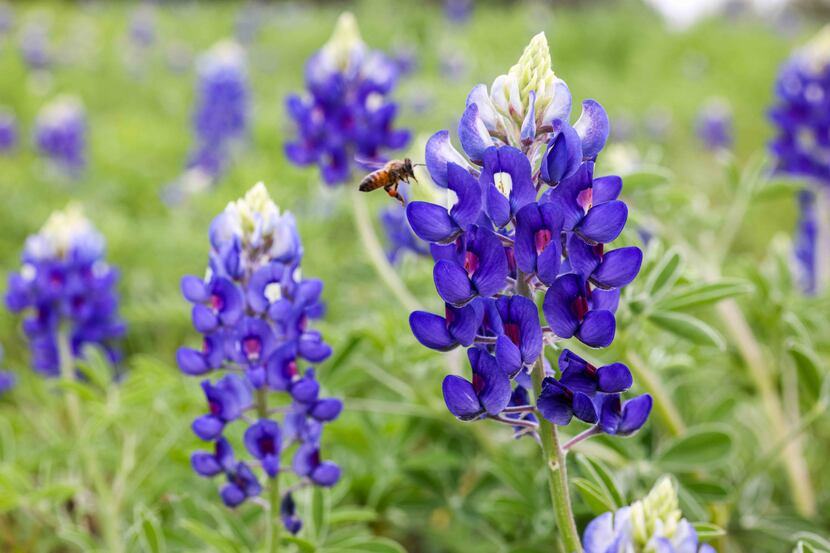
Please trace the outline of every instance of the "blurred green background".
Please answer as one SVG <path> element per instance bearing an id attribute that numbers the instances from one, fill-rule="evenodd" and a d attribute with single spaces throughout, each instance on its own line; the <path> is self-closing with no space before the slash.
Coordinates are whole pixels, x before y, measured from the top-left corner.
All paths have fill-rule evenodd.
<path id="1" fill-rule="evenodd" d="M 336 352 L 318 371 L 325 390 L 346 400 L 346 413 L 326 431 L 326 449 L 345 469 L 345 479 L 326 497 L 306 498 L 309 539 L 326 551 L 400 551 L 360 546 L 359 535 L 386 536 L 411 552 L 549 551 L 552 522 L 533 442 L 512 440 L 504 429 L 456 422 L 442 405 L 440 383 L 454 357 L 427 351 L 411 338 L 406 312 L 378 281 L 352 225 L 346 190 L 325 188 L 314 169 L 299 169 L 288 164 L 281 147 L 293 131 L 283 109 L 286 94 L 303 90 L 303 62 L 326 40 L 340 11 L 353 10 L 368 45 L 389 51 L 410 47 L 418 64 L 394 94 L 401 104 L 399 122 L 417 135 L 407 155 L 421 161 L 423 141 L 436 130 L 455 127 L 470 88 L 508 70 L 533 34 L 546 31 L 556 74 L 567 81 L 576 101 L 594 97 L 607 108 L 613 124 L 633 126 L 627 148 L 653 164 L 669 168 L 661 186 L 625 189 L 635 223 L 656 220 L 704 250 L 716 244 L 733 195 L 729 169 L 697 141 L 693 126 L 702 104 L 712 96 L 727 100 L 734 114 L 736 167 L 762 152 L 772 132 L 765 116 L 778 67 L 821 23 L 816 17 L 776 24 L 750 17 L 717 17 L 681 33 L 668 30 L 660 18 L 639 1 L 593 2 L 551 8 L 544 2 L 478 2 L 467 24 L 449 24 L 439 3 L 367 1 L 335 4 L 277 3 L 256 7 L 260 26 L 247 51 L 252 93 L 251 136 L 215 188 L 174 209 L 162 203 L 160 191 L 180 175 L 193 143 L 190 125 L 196 82 L 194 70 L 171 71 L 170 55 L 196 57 L 220 39 L 233 37 L 244 4 L 229 2 L 162 3 L 155 6 L 156 41 L 136 56 L 126 34 L 136 4 L 128 2 L 24 2 L 14 4 L 15 30 L 0 41 L 0 103 L 18 115 L 22 145 L 11 155 L 0 155 L 0 281 L 17 268 L 24 239 L 40 227 L 50 212 L 78 199 L 108 241 L 108 260 L 121 269 L 122 312 L 129 326 L 125 347 L 128 377 L 121 387 L 90 387 L 82 392 L 88 421 L 83 440 L 69 439 L 55 388 L 26 369 L 29 357 L 17 317 L 0 312 L 0 340 L 7 352 L 3 364 L 20 375 L 18 390 L 0 400 L 0 551 L 100 551 L 100 529 L 94 517 L 95 493 L 81 493 L 79 459 L 87 450 L 99 459 L 106 478 L 121 486 L 115 510 L 127 550 L 254 550 L 263 535 L 258 506 L 248 504 L 234 513 L 221 506 L 214 484 L 191 473 L 188 455 L 200 446 L 188 425 L 204 407 L 197 381 L 180 375 L 173 359 L 177 346 L 196 343 L 187 305 L 178 292 L 180 277 L 203 272 L 207 261 L 207 225 L 225 205 L 262 180 L 279 206 L 296 214 L 305 248 L 303 274 L 324 279 L 328 311 L 319 327 Z M 739 424 L 756 420 L 757 400 L 735 367 L 735 354 L 673 341 L 652 326 L 634 326 L 630 347 L 644 355 L 662 351 L 668 384 L 688 425 L 719 422 L 737 433 L 730 462 L 676 470 L 700 485 L 684 499 L 688 517 L 728 526 L 731 538 L 719 541 L 725 551 L 784 551 L 796 530 L 828 530 L 827 428 L 809 454 L 821 511 L 812 523 L 797 518 L 789 511 L 786 484 L 774 475 L 752 482 L 738 499 L 758 512 L 722 507 L 759 442 Z M 32 147 L 31 134 L 37 110 L 60 93 L 81 97 L 89 118 L 89 167 L 78 180 L 61 179 L 46 168 Z M 791 234 L 796 215 L 791 187 L 752 205 L 740 229 L 727 274 L 746 275 L 768 258 L 771 239 Z M 598 440 L 594 454 L 609 464 L 633 500 L 665 469 L 650 462 L 669 437 L 657 420 L 638 438 L 614 443 Z M 45 76 L 30 72 L 18 53 L 16 31 L 35 18 L 45 20 L 58 62 Z M 428 261 L 409 257 L 397 268 L 412 291 L 431 309 L 439 309 Z M 441 73 L 441 63 L 457 55 L 465 69 L 453 78 Z M 816 305 L 788 297 L 775 300 L 815 316 Z M 689 259 L 680 283 L 693 281 L 702 269 Z M 367 198 L 374 211 L 391 204 L 390 199 L 378 193 Z M 593 506 L 577 502 L 580 526 L 591 519 Z M 636 298 L 645 285 L 642 277 L 630 287 L 628 298 Z M 666 248 L 660 243 L 649 253 L 652 264 Z M 623 241 L 637 243 L 635 224 Z M 606 173 L 614 167 L 608 157 L 600 162 Z"/>

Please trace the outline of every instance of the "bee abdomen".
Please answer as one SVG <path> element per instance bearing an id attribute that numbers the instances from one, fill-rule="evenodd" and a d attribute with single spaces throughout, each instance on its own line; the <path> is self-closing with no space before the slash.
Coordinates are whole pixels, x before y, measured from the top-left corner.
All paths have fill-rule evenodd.
<path id="1" fill-rule="evenodd" d="M 378 178 L 378 175 L 374 174 L 370 174 L 364 178 L 361 182 L 359 186 L 359 191 L 366 192 L 372 191 L 382 186 L 382 179 Z"/>

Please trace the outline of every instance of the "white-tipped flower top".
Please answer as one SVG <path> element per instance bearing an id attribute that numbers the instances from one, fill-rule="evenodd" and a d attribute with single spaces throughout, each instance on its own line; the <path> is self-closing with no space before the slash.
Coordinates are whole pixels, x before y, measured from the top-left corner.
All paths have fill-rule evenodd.
<path id="1" fill-rule="evenodd" d="M 102 256 L 105 245 L 104 238 L 84 215 L 82 208 L 77 204 L 70 204 L 65 210 L 53 212 L 38 233 L 28 237 L 25 247 L 25 255 L 34 260 L 40 260 L 50 258 L 64 259 L 71 254 L 80 254 L 87 258 L 92 258 Z"/>
<path id="2" fill-rule="evenodd" d="M 230 40 L 223 40 L 212 46 L 208 51 L 201 55 L 198 61 L 198 70 L 201 75 L 208 75 L 225 70 L 229 70 L 246 72 L 246 56 L 244 48 L 234 41 Z"/>
<path id="3" fill-rule="evenodd" d="M 253 187 L 240 199 L 230 202 L 214 223 L 212 230 L 214 243 L 227 243 L 238 240 L 243 251 L 257 252 L 264 257 L 264 261 L 298 256 L 301 252 L 295 219 L 290 212 L 281 213 L 279 208 L 272 200 L 264 184 L 260 182 Z M 249 260 L 256 263 L 254 259 Z"/>
<path id="4" fill-rule="evenodd" d="M 671 479 L 663 476 L 644 498 L 631 504 L 630 517 L 632 532 L 635 543 L 645 546 L 655 535 L 671 539 L 675 537 L 682 517 L 678 501 L 677 492 Z"/>
<path id="5" fill-rule="evenodd" d="M 355 17 L 349 12 L 345 12 L 340 15 L 330 38 L 321 49 L 320 61 L 326 64 L 329 71 L 334 70 L 344 73 L 348 73 L 355 63 L 359 62 L 367 51 L 367 47 L 362 38 Z"/>
<path id="6" fill-rule="evenodd" d="M 60 96 L 44 107 L 37 117 L 37 127 L 64 127 L 73 125 L 83 120 L 85 112 L 82 102 L 77 98 L 73 96 Z"/>
<path id="7" fill-rule="evenodd" d="M 830 25 L 827 25 L 812 38 L 797 54 L 798 58 L 804 63 L 806 68 L 815 73 L 821 73 L 830 63 Z"/>

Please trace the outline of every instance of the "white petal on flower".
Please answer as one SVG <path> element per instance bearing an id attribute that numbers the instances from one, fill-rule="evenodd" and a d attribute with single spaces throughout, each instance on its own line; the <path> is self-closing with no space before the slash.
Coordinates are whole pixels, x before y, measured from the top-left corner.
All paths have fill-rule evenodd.
<path id="1" fill-rule="evenodd" d="M 274 282 L 267 285 L 264 290 L 264 294 L 270 303 L 277 301 L 283 297 L 281 285 L 282 284 Z"/>
<path id="2" fill-rule="evenodd" d="M 505 172 L 499 172 L 494 174 L 493 178 L 494 178 L 495 185 L 501 194 L 508 198 L 512 190 L 513 183 L 512 182 L 512 177 L 509 173 Z"/>
<path id="3" fill-rule="evenodd" d="M 83 250 L 86 255 L 93 257 L 103 254 L 104 240 L 89 220 L 85 217 L 81 208 L 78 204 L 70 204 L 65 210 L 53 212 L 38 233 L 28 238 L 25 248 L 27 254 L 36 259 L 41 259 L 47 257 L 63 257 L 69 252 L 76 249 Z"/>

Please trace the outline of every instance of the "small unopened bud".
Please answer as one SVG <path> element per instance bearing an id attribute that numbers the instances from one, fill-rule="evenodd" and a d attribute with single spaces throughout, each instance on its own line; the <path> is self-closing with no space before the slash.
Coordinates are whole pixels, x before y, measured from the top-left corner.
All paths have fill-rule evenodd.
<path id="1" fill-rule="evenodd" d="M 362 39 L 355 16 L 349 12 L 345 12 L 340 15 L 330 38 L 322 48 L 322 55 L 333 65 L 341 71 L 346 71 L 351 65 L 354 59 L 366 51 L 366 46 Z"/>

